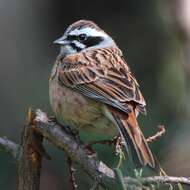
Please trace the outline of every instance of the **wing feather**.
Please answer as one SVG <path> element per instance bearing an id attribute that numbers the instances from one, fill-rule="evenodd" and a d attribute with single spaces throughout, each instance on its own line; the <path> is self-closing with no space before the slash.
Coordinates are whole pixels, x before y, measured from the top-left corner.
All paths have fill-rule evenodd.
<path id="1" fill-rule="evenodd" d="M 58 59 L 58 78 L 61 84 L 66 86 L 92 99 L 99 101 L 117 108 L 123 111 L 129 113 L 130 109 L 127 105 L 128 102 L 134 102 L 137 108 L 139 107 L 139 111 L 145 112 L 145 106 L 146 104 L 142 95 L 139 89 L 139 86 L 136 80 L 130 71 L 128 66 L 122 57 L 121 51 L 117 48 L 108 49 L 100 49 L 92 50 L 80 53 L 76 55 L 70 55 L 62 59 Z"/>

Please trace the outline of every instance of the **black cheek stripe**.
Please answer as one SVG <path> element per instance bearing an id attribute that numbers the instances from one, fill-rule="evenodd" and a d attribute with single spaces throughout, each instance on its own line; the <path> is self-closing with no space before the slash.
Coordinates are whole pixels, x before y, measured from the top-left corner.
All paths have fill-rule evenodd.
<path id="1" fill-rule="evenodd" d="M 79 52 L 83 49 L 81 48 L 75 45 L 77 44 L 74 43 L 70 43 L 71 47 L 77 51 L 78 52 Z"/>

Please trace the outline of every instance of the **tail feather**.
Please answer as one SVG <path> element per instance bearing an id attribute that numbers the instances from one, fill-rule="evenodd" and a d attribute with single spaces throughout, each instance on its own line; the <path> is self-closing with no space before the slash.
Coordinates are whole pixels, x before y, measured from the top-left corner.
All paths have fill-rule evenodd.
<path id="1" fill-rule="evenodd" d="M 134 112 L 130 112 L 127 116 L 119 113 L 112 112 L 112 114 L 116 122 L 120 132 L 125 141 L 127 152 L 129 152 L 129 148 L 132 154 L 132 157 L 137 166 L 143 166 L 148 165 L 152 168 L 156 168 L 156 162 L 152 153 L 147 143 L 145 138 L 138 125 L 138 123 Z"/>

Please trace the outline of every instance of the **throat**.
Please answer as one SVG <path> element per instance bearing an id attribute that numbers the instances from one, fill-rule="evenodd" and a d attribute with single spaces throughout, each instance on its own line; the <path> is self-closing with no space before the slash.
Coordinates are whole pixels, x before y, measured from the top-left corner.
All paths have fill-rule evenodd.
<path id="1" fill-rule="evenodd" d="M 78 52 L 75 48 L 72 47 L 72 45 L 64 45 L 66 46 L 61 46 L 60 51 L 60 55 L 64 57 L 68 55 L 74 54 Z"/>

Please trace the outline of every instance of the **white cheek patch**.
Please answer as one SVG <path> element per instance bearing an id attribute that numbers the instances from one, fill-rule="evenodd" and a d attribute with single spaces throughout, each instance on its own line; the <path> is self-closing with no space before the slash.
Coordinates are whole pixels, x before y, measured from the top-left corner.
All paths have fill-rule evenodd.
<path id="1" fill-rule="evenodd" d="M 76 40 L 74 40 L 73 43 L 78 47 L 82 49 L 86 48 L 85 47 L 85 45 Z"/>
<path id="2" fill-rule="evenodd" d="M 90 28 L 84 28 L 79 30 L 77 29 L 76 29 L 71 32 L 70 31 L 70 35 L 77 35 L 77 36 L 84 33 L 88 36 L 93 36 L 91 37 L 96 36 L 97 36 L 105 38 L 108 36 L 107 34 L 101 31 L 97 31 L 96 29 Z"/>

